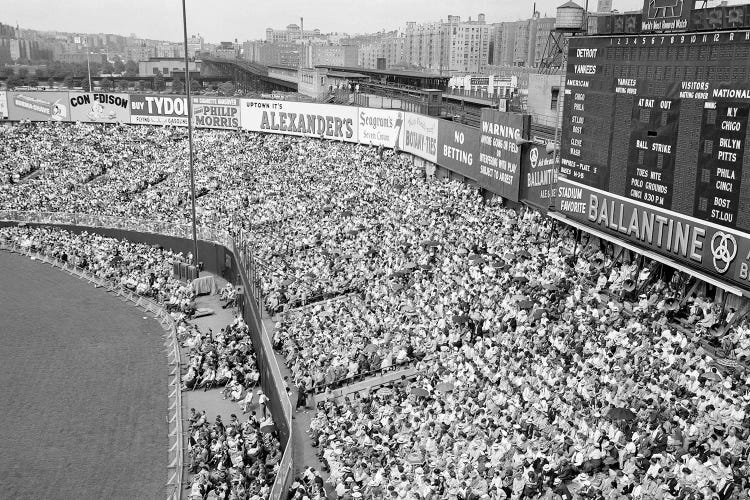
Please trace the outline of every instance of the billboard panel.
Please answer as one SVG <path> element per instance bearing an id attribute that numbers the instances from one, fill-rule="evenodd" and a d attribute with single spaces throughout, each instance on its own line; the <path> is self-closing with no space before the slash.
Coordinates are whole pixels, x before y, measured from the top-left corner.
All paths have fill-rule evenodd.
<path id="1" fill-rule="evenodd" d="M 0 91 L 0 119 L 7 119 L 8 117 L 7 95 L 5 91 Z"/>
<path id="2" fill-rule="evenodd" d="M 481 120 L 481 127 L 478 182 L 482 187 L 507 199 L 517 202 L 519 193 L 521 144 L 523 140 L 528 138 L 529 128 L 529 116 L 516 113 L 507 113 L 485 107 L 482 111 Z"/>
<path id="3" fill-rule="evenodd" d="M 198 128 L 231 129 L 240 129 L 240 98 L 226 97 L 198 96 L 192 98 L 193 108 L 193 119 L 194 125 Z"/>
<path id="4" fill-rule="evenodd" d="M 546 146 L 535 144 L 523 147 L 521 166 L 522 173 L 520 195 L 521 200 L 546 210 L 555 196 L 557 184 L 559 159 L 555 162 L 555 154 L 547 152 Z"/>
<path id="5" fill-rule="evenodd" d="M 167 95 L 131 94 L 131 118 L 130 123 L 135 124 L 159 125 L 188 126 L 188 113 L 187 98 L 182 96 Z"/>
<path id="6" fill-rule="evenodd" d="M 128 94 L 114 93 L 99 93 L 69 92 L 70 116 L 72 121 L 103 123 L 130 123 L 130 97 Z"/>
<path id="7" fill-rule="evenodd" d="M 403 145 L 402 149 L 407 152 L 428 160 L 434 163 L 437 159 L 438 125 L 438 119 L 422 115 L 411 113 L 405 113 L 405 123 L 403 137 Z"/>
<path id="8" fill-rule="evenodd" d="M 451 121 L 444 121 L 439 125 L 438 136 L 438 145 L 437 164 L 474 180 L 478 178 L 479 148 L 479 129 Z"/>
<path id="9" fill-rule="evenodd" d="M 641 30 L 645 32 L 655 31 L 664 32 L 683 31 L 687 30 L 694 2 L 690 2 L 682 0 L 644 0 Z"/>
<path id="10" fill-rule="evenodd" d="M 398 150 L 403 149 L 403 134 L 404 112 L 395 110 L 362 108 L 358 108 L 358 120 L 359 142 L 366 145 L 381 146 Z"/>
<path id="11" fill-rule="evenodd" d="M 727 58 L 723 55 L 750 51 L 750 35 L 729 31 L 664 37 L 658 48 L 651 45 L 651 37 L 626 36 L 604 37 L 574 37 L 570 39 L 563 111 L 560 172 L 571 181 L 719 225 L 750 232 L 750 156 L 744 153 L 750 118 L 750 83 L 747 79 L 747 60 Z M 622 73 L 623 61 L 627 61 L 628 71 Z"/>
<path id="12" fill-rule="evenodd" d="M 559 179 L 556 207 L 559 213 L 613 236 L 633 243 L 641 247 L 658 253 L 744 289 L 750 291 L 750 235 L 703 220 L 683 215 L 639 201 L 633 200 L 584 185 L 564 178 Z"/>
<path id="13" fill-rule="evenodd" d="M 348 142 L 357 142 L 357 107 L 268 100 L 241 99 L 241 125 L 244 130 L 340 140 Z"/>
<path id="14" fill-rule="evenodd" d="M 29 92 L 7 92 L 8 115 L 10 119 L 15 120 L 48 121 L 69 121 L 69 115 L 68 92 L 40 92 L 31 91 Z"/>

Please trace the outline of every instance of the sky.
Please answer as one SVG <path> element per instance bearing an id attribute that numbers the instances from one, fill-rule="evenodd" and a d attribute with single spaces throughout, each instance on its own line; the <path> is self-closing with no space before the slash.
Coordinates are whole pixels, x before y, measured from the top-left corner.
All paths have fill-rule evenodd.
<path id="1" fill-rule="evenodd" d="M 400 28 L 408 21 L 427 22 L 446 19 L 448 15 L 460 15 L 463 21 L 484 12 L 488 23 L 524 19 L 532 16 L 533 0 L 244 0 L 187 0 L 188 35 L 199 33 L 209 42 L 257 39 L 264 39 L 266 27 L 281 29 L 292 23 L 299 24 L 300 17 L 304 17 L 305 29 L 319 28 L 322 32 L 367 33 Z M 182 9 L 180 0 L 0 0 L 0 22 L 31 29 L 86 33 L 111 33 L 125 35 L 133 33 L 142 38 L 182 41 Z M 537 0 L 537 11 L 554 18 L 556 8 L 568 0 Z M 644 0 L 613 0 L 613 8 L 621 11 L 641 9 Z M 597 0 L 589 0 L 589 10 L 596 10 Z M 585 0 L 577 0 L 582 6 Z"/>

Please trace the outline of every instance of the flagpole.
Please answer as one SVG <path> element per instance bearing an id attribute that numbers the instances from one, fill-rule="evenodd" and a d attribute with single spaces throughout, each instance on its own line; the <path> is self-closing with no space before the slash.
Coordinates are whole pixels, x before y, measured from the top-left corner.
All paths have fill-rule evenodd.
<path id="1" fill-rule="evenodd" d="M 192 112 L 192 104 L 190 92 L 190 82 L 188 51 L 188 45 L 185 0 L 182 1 L 184 40 L 185 81 L 185 83 L 187 101 L 188 119 L 189 157 L 190 182 L 191 194 L 192 228 L 192 232 L 194 252 L 194 262 L 199 275 L 198 262 L 198 251 L 196 221 L 195 180 L 193 154 L 193 135 Z"/>

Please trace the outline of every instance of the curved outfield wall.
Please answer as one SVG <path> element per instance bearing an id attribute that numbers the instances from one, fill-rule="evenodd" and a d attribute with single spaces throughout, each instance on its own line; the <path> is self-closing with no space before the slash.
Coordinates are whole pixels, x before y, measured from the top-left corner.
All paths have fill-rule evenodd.
<path id="1" fill-rule="evenodd" d="M 281 467 L 272 495 L 273 500 L 283 498 L 291 480 L 293 465 L 293 446 L 291 428 L 292 412 L 291 403 L 283 385 L 283 380 L 272 347 L 270 338 L 263 324 L 259 304 L 246 292 L 242 309 L 243 320 L 248 324 L 261 375 L 261 386 L 270 399 L 269 406 L 280 435 L 281 441 L 285 446 Z M 123 227 L 161 227 L 162 223 L 145 221 L 122 221 L 118 223 L 112 218 L 93 217 L 86 215 L 44 213 L 36 215 L 28 212 L 0 212 L 0 227 L 11 226 L 24 223 L 30 226 L 52 226 L 76 233 L 91 232 L 114 238 L 160 246 L 185 254 L 193 250 L 192 238 L 139 231 Z M 220 276 L 237 285 L 241 285 L 248 292 L 255 288 L 255 284 L 248 279 L 247 271 L 235 256 L 234 242 L 226 234 L 201 231 L 206 238 L 213 236 L 220 241 L 198 240 L 199 259 L 204 263 L 204 270 Z M 76 225 L 70 221 L 79 221 Z M 174 230 L 174 225 L 168 226 Z"/>

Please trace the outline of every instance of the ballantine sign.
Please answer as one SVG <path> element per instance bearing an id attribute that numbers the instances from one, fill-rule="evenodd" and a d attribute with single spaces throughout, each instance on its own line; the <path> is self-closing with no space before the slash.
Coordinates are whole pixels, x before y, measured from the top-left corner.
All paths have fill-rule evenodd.
<path id="1" fill-rule="evenodd" d="M 670 252 L 693 260 L 698 263 L 703 263 L 702 251 L 706 234 L 705 228 L 700 227 L 656 213 L 648 209 L 630 205 L 625 202 L 594 193 L 589 193 L 587 215 L 589 221 L 601 227 L 616 231 L 633 239 L 637 239 L 651 246 L 655 245 L 666 252 Z"/>
<path id="2" fill-rule="evenodd" d="M 750 291 L 750 235 L 745 233 L 655 207 L 635 200 L 631 200 L 582 185 L 567 179 L 559 178 L 556 204 L 558 212 L 572 219 L 617 238 L 663 255 L 694 269 L 711 275 L 727 283 Z"/>

